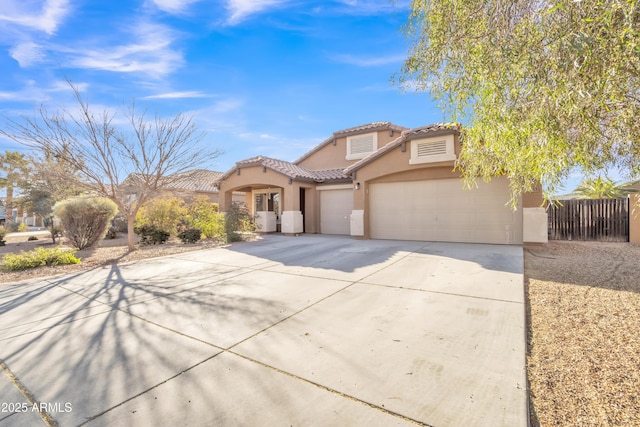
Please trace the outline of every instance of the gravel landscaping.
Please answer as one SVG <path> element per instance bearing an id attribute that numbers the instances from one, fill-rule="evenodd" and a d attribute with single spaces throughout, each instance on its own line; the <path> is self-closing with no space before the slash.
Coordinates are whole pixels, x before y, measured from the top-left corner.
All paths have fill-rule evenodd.
<path id="1" fill-rule="evenodd" d="M 527 293 L 528 343 L 527 365 L 530 391 L 531 426 L 619 426 L 640 425 L 640 312 L 640 246 L 622 243 L 570 242 L 554 241 L 544 245 L 528 245 L 524 246 L 525 284 Z M 111 240 L 102 240 L 98 248 L 77 252 L 82 264 L 53 267 L 43 267 L 22 272 L 0 272 L 0 283 L 17 282 L 33 278 L 93 268 L 104 264 L 119 263 L 211 247 L 219 244 L 210 240 L 187 245 L 175 240 L 163 245 L 143 247 L 131 254 L 126 251 L 126 236 Z M 0 248 L 0 254 L 32 249 L 40 245 L 51 245 L 49 238 L 28 242 L 25 236 L 16 237 L 8 236 L 6 246 Z"/>
<path id="2" fill-rule="evenodd" d="M 80 264 L 66 265 L 51 267 L 47 266 L 23 271 L 12 272 L 0 271 L 0 283 L 18 282 L 38 277 L 42 277 L 91 269 L 102 265 L 127 262 L 219 246 L 219 242 L 207 239 L 193 244 L 185 244 L 174 238 L 170 239 L 167 243 L 160 245 L 141 246 L 138 250 L 130 253 L 127 249 L 127 238 L 125 234 L 113 239 L 103 239 L 96 248 L 77 251 L 75 255 L 83 260 Z M 48 233 L 43 232 L 36 241 L 28 241 L 28 236 L 15 236 L 9 235 L 5 239 L 8 243 L 4 246 L 0 246 L 0 258 L 7 253 L 17 253 L 31 250 L 39 246 L 45 247 L 54 247 Z"/>
<path id="3" fill-rule="evenodd" d="M 640 425 L 640 269 L 640 246 L 626 243 L 610 243 L 554 241 L 543 246 L 525 246 L 525 278 L 528 296 L 528 371 L 531 403 L 530 407 L 532 426 L 625 426 Z"/>

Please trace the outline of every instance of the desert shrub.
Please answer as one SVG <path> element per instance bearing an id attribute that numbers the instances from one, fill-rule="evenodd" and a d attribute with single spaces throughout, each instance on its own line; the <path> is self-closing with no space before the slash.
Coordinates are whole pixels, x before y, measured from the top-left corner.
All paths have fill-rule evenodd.
<path id="1" fill-rule="evenodd" d="M 114 226 L 110 226 L 107 231 L 104 238 L 107 239 L 113 239 L 117 238 L 117 232 L 115 227 Z"/>
<path id="2" fill-rule="evenodd" d="M 65 234 L 75 247 L 82 249 L 94 246 L 106 233 L 110 222 L 117 212 L 117 207 L 114 202 L 105 198 L 92 197 L 88 198 L 76 198 L 56 203 L 54 210 L 55 215 L 60 218 Z"/>
<path id="3" fill-rule="evenodd" d="M 243 233 L 252 232 L 256 230 L 256 223 L 247 206 L 243 203 L 233 202 L 226 214 L 225 221 L 225 231 L 228 242 L 234 242 L 242 240 Z"/>
<path id="4" fill-rule="evenodd" d="M 39 240 L 37 236 L 29 236 L 27 240 L 30 241 L 35 241 Z"/>
<path id="5" fill-rule="evenodd" d="M 49 227 L 50 231 L 55 237 L 59 237 L 63 236 L 63 228 L 60 226 L 52 226 L 54 227 Z"/>
<path id="6" fill-rule="evenodd" d="M 24 232 L 28 231 L 28 228 L 26 224 L 22 222 L 18 224 L 18 232 Z"/>
<path id="7" fill-rule="evenodd" d="M 112 229 L 117 233 L 127 233 L 128 229 L 128 222 L 126 216 L 123 215 L 119 213 L 113 218 L 110 229 Z"/>
<path id="8" fill-rule="evenodd" d="M 202 230 L 195 228 L 188 228 L 178 233 L 177 237 L 184 243 L 194 243 L 200 240 L 202 236 Z"/>
<path id="9" fill-rule="evenodd" d="M 55 248 L 38 248 L 28 252 L 22 251 L 18 254 L 6 254 L 2 259 L 2 269 L 9 271 L 18 271 L 47 265 L 52 266 L 68 264 L 78 264 L 81 260 L 75 256 L 76 249 L 71 250 L 59 247 Z"/>
<path id="10" fill-rule="evenodd" d="M 135 223 L 136 227 L 152 226 L 159 230 L 165 231 L 171 235 L 176 235 L 178 231 L 177 226 L 187 215 L 187 209 L 183 200 L 175 197 L 166 197 L 154 199 L 144 206 L 140 208 L 136 216 Z"/>
<path id="11" fill-rule="evenodd" d="M 143 225 L 134 229 L 135 233 L 141 237 L 140 244 L 143 245 L 148 245 L 163 244 L 169 239 L 170 235 L 168 232 L 161 229 L 155 226 L 151 225 Z"/>
<path id="12" fill-rule="evenodd" d="M 7 232 L 18 232 L 19 226 L 20 225 L 16 222 L 12 221 L 7 221 L 5 225 Z"/>
<path id="13" fill-rule="evenodd" d="M 5 246 L 6 242 L 4 239 L 8 231 L 7 230 L 4 226 L 0 226 L 0 246 Z"/>
<path id="14" fill-rule="evenodd" d="M 202 234 L 205 238 L 214 238 L 220 240 L 225 240 L 225 218 L 223 214 L 219 212 L 217 203 L 213 203 L 209 201 L 204 197 L 200 197 L 188 206 L 186 220 L 187 228 L 195 228 L 201 230 Z"/>

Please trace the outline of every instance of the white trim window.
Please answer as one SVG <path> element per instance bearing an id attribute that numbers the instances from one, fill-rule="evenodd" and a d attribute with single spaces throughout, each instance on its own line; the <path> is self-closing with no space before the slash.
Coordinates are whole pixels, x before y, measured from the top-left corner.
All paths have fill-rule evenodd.
<path id="1" fill-rule="evenodd" d="M 420 164 L 437 162 L 450 161 L 456 160 L 456 157 L 454 147 L 454 135 L 445 135 L 445 136 L 434 138 L 421 139 L 411 140 L 411 157 L 409 163 L 412 164 Z"/>
<path id="2" fill-rule="evenodd" d="M 346 160 L 358 160 L 363 158 L 377 150 L 377 132 L 357 135 L 347 137 L 347 149 Z"/>

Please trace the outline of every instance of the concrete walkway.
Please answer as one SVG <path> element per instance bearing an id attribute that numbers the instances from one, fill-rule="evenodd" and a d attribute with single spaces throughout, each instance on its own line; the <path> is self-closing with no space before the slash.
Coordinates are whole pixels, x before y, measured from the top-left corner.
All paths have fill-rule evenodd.
<path id="1" fill-rule="evenodd" d="M 441 426 L 526 426 L 528 414 L 525 365 L 525 320 L 522 247 L 510 246 L 355 240 L 348 237 L 268 235 L 261 241 L 96 269 L 84 273 L 14 285 L 0 285 L 0 409 L 0 426 L 30 426 L 42 424 L 105 426 L 223 425 L 366 426 L 418 425 Z"/>

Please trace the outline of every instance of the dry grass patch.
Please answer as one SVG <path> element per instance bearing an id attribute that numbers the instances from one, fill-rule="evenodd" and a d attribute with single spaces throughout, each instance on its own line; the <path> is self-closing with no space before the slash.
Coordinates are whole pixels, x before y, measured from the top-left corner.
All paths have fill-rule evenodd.
<path id="1" fill-rule="evenodd" d="M 551 242 L 543 246 L 525 246 L 525 270 L 529 306 L 528 359 L 528 372 L 530 387 L 532 425 L 551 426 L 621 426 L 640 425 L 640 280 L 640 246 L 620 243 L 570 242 Z"/>

